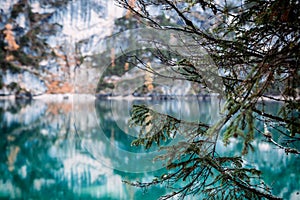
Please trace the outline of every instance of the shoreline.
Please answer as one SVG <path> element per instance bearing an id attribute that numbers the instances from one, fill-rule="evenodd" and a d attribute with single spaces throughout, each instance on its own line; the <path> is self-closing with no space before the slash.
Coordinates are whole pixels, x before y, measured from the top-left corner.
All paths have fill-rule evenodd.
<path id="1" fill-rule="evenodd" d="M 78 94 L 67 93 L 63 94 L 44 94 L 33 96 L 30 98 L 16 98 L 16 96 L 12 95 L 0 96 L 0 100 L 12 100 L 16 101 L 21 100 L 39 100 L 48 102 L 67 101 L 78 101 L 111 100 L 125 100 L 129 101 L 136 100 L 162 100 L 185 99 L 190 99 L 197 98 L 201 100 L 204 100 L 212 98 L 218 98 L 218 94 L 214 94 L 190 95 L 185 96 L 169 95 L 147 96 L 138 96 L 130 95 L 122 96 L 120 95 L 116 96 L 104 95 L 100 95 L 100 96 L 96 94 L 92 95 L 93 94 Z M 284 100 L 282 96 L 277 96 L 272 96 L 266 97 L 262 97 L 258 100 L 260 101 L 281 102 L 279 101 Z M 300 98 L 297 98 L 298 101 Z"/>
<path id="2" fill-rule="evenodd" d="M 44 94 L 33 96 L 30 98 L 18 98 L 14 95 L 12 95 L 0 96 L 0 100 L 32 100 L 53 101 L 64 101 L 80 99 L 87 100 L 140 100 L 163 100 L 184 99 L 191 99 L 195 98 L 202 99 L 217 98 L 218 94 L 213 94 L 207 95 L 209 94 L 201 95 L 189 95 L 185 96 L 173 95 L 168 95 L 146 96 L 140 96 L 128 95 L 124 96 L 120 95 L 116 96 L 107 95 L 87 94 L 77 94 L 67 93 L 65 94 Z"/>
<path id="3" fill-rule="evenodd" d="M 28 101 L 35 100 L 47 102 L 59 102 L 63 101 L 66 102 L 82 100 L 87 101 L 95 100 L 97 98 L 93 95 L 89 94 L 77 94 L 68 93 L 64 94 L 44 94 L 33 96 L 30 98 L 16 98 L 16 96 L 14 95 L 0 96 L 0 100 L 4 100 L 21 101 Z"/>

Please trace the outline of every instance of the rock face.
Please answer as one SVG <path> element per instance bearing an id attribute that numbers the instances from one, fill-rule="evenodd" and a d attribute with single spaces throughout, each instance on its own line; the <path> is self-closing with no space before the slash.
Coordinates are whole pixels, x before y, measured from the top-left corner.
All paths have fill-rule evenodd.
<path id="1" fill-rule="evenodd" d="M 124 10 L 115 6 L 112 0 L 82 0 L 70 1 L 66 0 L 58 1 L 32 0 L 2 0 L 0 6 L 0 96 L 15 95 L 24 92 L 29 93 L 34 96 L 46 93 L 56 94 L 59 93 L 70 93 L 75 91 L 74 85 L 75 81 L 75 72 L 78 67 L 85 69 L 91 67 L 82 61 L 89 56 L 94 42 L 106 37 L 112 34 L 114 30 L 114 21 L 127 13 Z M 82 73 L 80 77 L 80 81 L 99 81 L 94 78 L 95 73 Z M 95 85 L 90 88 L 77 88 L 77 92 L 85 93 L 89 90 L 95 90 Z"/>
<path id="2" fill-rule="evenodd" d="M 134 32 L 139 28 L 144 27 L 138 17 L 115 5 L 113 0 L 76 0 L 72 1 L 66 0 L 55 1 L 39 0 L 2 0 L 0 6 L 0 96 L 15 95 L 19 97 L 32 97 L 43 94 L 55 94 L 76 93 L 95 94 L 105 96 L 133 95 L 138 96 L 165 96 L 186 94 L 191 95 L 195 94 L 190 84 L 186 85 L 180 82 L 170 83 L 166 85 L 164 81 L 160 81 L 135 70 L 134 60 L 127 60 L 128 57 L 124 56 L 124 50 L 133 50 L 132 53 L 147 60 L 146 62 L 155 65 L 155 55 L 143 50 L 145 43 L 139 44 L 139 40 L 145 38 L 152 39 L 151 33 L 144 32 L 149 36 L 144 35 L 142 31 Z M 170 16 L 165 13 L 157 13 L 162 23 L 176 23 L 176 16 Z M 126 85 L 132 86 L 130 91 Z M 153 8 L 152 12 L 158 12 Z M 169 40 L 173 40 L 171 34 Z M 130 1 L 134 5 L 134 0 Z M 129 32 L 126 30 L 134 30 Z"/>

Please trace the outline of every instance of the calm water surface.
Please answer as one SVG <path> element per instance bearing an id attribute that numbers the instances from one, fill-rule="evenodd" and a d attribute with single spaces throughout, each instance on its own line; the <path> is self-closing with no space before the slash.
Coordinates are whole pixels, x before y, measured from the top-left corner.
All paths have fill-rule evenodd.
<path id="1" fill-rule="evenodd" d="M 130 144 L 138 135 L 138 129 L 128 127 L 129 111 L 133 104 L 146 104 L 151 105 L 153 109 L 187 120 L 199 120 L 212 123 L 219 118 L 219 103 L 217 99 L 201 100 L 135 101 L 105 100 L 97 101 L 82 99 L 84 100 L 61 100 L 53 101 L 37 100 L 30 102 L 19 102 L 7 100 L 0 101 L 0 199 L 144 199 L 155 199 L 169 191 L 162 185 L 150 188 L 146 191 L 123 184 L 121 180 L 140 181 L 149 181 L 155 176 L 165 172 L 160 163 L 153 163 L 152 160 L 158 153 L 155 147 L 145 152 L 143 148 L 130 146 Z M 251 153 L 245 158 L 248 164 L 254 166 L 263 171 L 265 180 L 273 189 L 275 195 L 279 195 L 285 199 L 300 199 L 297 194 L 300 190 L 300 161 L 299 156 L 287 155 L 282 151 L 267 143 L 259 137 L 253 144 L 257 151 Z M 239 140 L 234 140 L 226 148 L 220 143 L 218 151 L 229 155 L 239 155 L 242 144 Z M 278 108 L 278 104 L 269 102 L 268 109 L 275 112 Z M 262 129 L 261 123 L 257 125 Z"/>

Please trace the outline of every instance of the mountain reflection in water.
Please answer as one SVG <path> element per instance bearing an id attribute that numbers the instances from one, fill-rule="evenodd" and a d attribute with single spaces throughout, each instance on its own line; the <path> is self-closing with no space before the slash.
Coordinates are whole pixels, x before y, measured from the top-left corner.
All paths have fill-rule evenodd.
<path id="1" fill-rule="evenodd" d="M 169 114 L 182 119 L 212 123 L 219 118 L 219 101 L 213 98 L 206 100 L 178 100 L 155 101 L 95 100 L 74 101 L 70 100 L 50 101 L 36 100 L 29 102 L 6 100 L 0 100 L 0 146 L 1 150 L 0 157 L 0 198 L 20 199 L 95 199 L 156 199 L 167 192 L 163 184 L 145 191 L 123 184 L 121 180 L 142 181 L 150 181 L 155 175 L 159 175 L 164 171 L 159 163 L 152 163 L 152 159 L 157 153 L 157 149 L 153 148 L 148 152 L 144 152 L 143 148 L 130 146 L 131 142 L 138 136 L 138 130 L 126 126 L 130 117 L 129 110 L 133 104 L 146 104 L 151 105 L 153 109 Z M 285 199 L 291 199 L 296 198 L 300 188 L 300 165 L 299 156 L 287 155 L 270 144 L 263 141 L 263 138 L 259 138 L 252 143 L 256 151 L 246 156 L 247 162 L 263 171 L 263 176 L 265 180 L 273 189 L 275 195 L 281 196 Z M 225 147 L 220 143 L 218 151 L 230 155 L 238 155 L 243 145 L 240 141 L 234 139 L 229 146 Z M 277 111 L 279 105 L 275 103 L 270 103 L 269 109 Z"/>

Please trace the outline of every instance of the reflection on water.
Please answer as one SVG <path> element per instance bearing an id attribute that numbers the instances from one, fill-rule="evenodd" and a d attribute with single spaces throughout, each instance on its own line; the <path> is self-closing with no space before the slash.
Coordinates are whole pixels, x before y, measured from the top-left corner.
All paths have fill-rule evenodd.
<path id="1" fill-rule="evenodd" d="M 152 158 L 158 153 L 155 148 L 145 153 L 141 147 L 130 147 L 130 142 L 138 136 L 138 130 L 128 127 L 129 113 L 132 104 L 146 104 L 151 105 L 153 109 L 184 119 L 196 121 L 200 119 L 208 123 L 213 123 L 219 116 L 218 102 L 215 98 L 204 101 L 192 100 L 180 100 L 176 99 L 165 101 L 131 101 L 103 100 L 99 101 L 89 100 L 80 100 L 73 102 L 69 100 L 61 101 L 33 101 L 29 103 L 4 100 L 0 101 L 0 171 L 0 198 L 49 199 L 91 199 L 95 198 L 108 199 L 156 199 L 167 191 L 163 186 L 151 187 L 147 192 L 122 184 L 122 179 L 148 181 L 163 171 L 160 164 L 152 163 Z M 256 166 L 263 171 L 265 179 L 269 185 L 273 187 L 275 194 L 282 196 L 286 199 L 292 199 L 300 189 L 299 157 L 291 155 L 285 155 L 281 150 L 275 150 L 273 146 L 258 139 L 253 144 L 259 149 L 247 156 L 248 164 Z M 226 148 L 220 145 L 219 151 L 233 156 L 239 153 L 242 145 L 240 141 L 232 141 L 230 145 Z M 276 110 L 278 105 L 270 103 L 270 109 Z"/>

